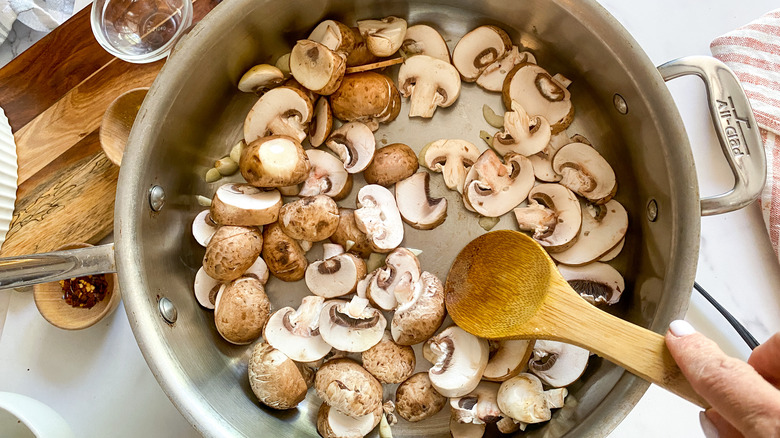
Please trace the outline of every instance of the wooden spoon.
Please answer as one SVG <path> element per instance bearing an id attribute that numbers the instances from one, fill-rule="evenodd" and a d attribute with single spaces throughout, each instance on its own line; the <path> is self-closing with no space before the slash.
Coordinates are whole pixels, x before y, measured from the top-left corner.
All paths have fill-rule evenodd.
<path id="1" fill-rule="evenodd" d="M 149 88 L 139 88 L 125 92 L 114 100 L 109 106 L 104 114 L 101 124 L 99 134 L 99 139 L 102 147 L 109 160 L 120 167 L 123 154 L 134 122 Z"/>
<path id="2" fill-rule="evenodd" d="M 667 349 L 663 336 L 603 312 L 580 297 L 561 276 L 552 260 L 538 243 L 523 233 L 503 229 L 483 235 L 468 244 L 457 256 L 448 275 L 445 287 L 446 307 L 454 322 L 463 329 L 477 336 L 489 339 L 551 339 L 577 345 L 605 358 L 646 380 L 662 387 L 704 408 L 710 407 L 690 386 Z"/>

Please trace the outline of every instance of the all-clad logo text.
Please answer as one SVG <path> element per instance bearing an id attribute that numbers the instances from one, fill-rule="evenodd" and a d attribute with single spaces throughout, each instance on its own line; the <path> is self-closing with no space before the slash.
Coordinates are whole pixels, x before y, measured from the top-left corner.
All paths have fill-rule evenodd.
<path id="1" fill-rule="evenodd" d="M 741 156 L 750 153 L 746 145 L 743 129 L 752 129 L 748 119 L 739 116 L 733 102 L 732 98 L 729 96 L 726 101 L 720 100 L 716 101 L 719 114 L 726 138 L 734 156 Z"/>

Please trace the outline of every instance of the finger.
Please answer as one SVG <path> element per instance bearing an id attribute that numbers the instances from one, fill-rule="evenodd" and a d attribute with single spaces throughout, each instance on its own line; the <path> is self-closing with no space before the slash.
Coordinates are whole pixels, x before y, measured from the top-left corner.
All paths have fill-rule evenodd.
<path id="1" fill-rule="evenodd" d="M 765 380 L 749 365 L 737 359 L 728 356 L 712 341 L 697 332 L 686 321 L 674 321 L 666 337 L 666 342 L 670 352 L 695 391 L 711 404 L 724 419 L 748 436 L 766 436 L 780 427 L 780 392 Z"/>
<path id="2" fill-rule="evenodd" d="M 762 377 L 777 388 L 780 387 L 780 333 L 777 333 L 768 340 L 753 350 L 748 362 Z"/>
<path id="3" fill-rule="evenodd" d="M 700 422 L 705 435 L 708 438 L 744 438 L 744 436 L 718 413 L 714 409 L 710 409 L 705 412 L 700 412 Z"/>

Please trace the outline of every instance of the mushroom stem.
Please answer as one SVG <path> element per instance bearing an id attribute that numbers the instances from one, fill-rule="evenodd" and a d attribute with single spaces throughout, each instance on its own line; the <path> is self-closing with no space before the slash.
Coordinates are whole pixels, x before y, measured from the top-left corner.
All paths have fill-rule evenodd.
<path id="1" fill-rule="evenodd" d="M 436 86 L 433 82 L 420 81 L 415 85 L 411 96 L 409 117 L 416 117 L 431 118 L 433 115 L 438 104 L 444 101 L 437 94 Z"/>

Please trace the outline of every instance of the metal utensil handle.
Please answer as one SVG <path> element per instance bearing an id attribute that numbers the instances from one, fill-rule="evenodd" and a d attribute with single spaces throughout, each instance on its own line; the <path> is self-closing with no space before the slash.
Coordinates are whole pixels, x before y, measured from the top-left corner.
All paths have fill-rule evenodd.
<path id="1" fill-rule="evenodd" d="M 764 186 L 766 178 L 766 160 L 760 133 L 747 97 L 736 76 L 724 63 L 714 58 L 705 56 L 691 56 L 670 61 L 657 68 L 665 81 L 686 75 L 697 75 L 705 84 L 710 112 L 721 147 L 735 177 L 735 184 L 732 190 L 723 194 L 701 199 L 701 215 L 706 216 L 730 212 L 744 207 L 756 200 Z"/>
<path id="2" fill-rule="evenodd" d="M 116 272 L 114 253 L 114 243 L 103 245 L 7 258 L 0 259 L 0 288 L 7 288 L 18 287 L 90 275 Z"/>

